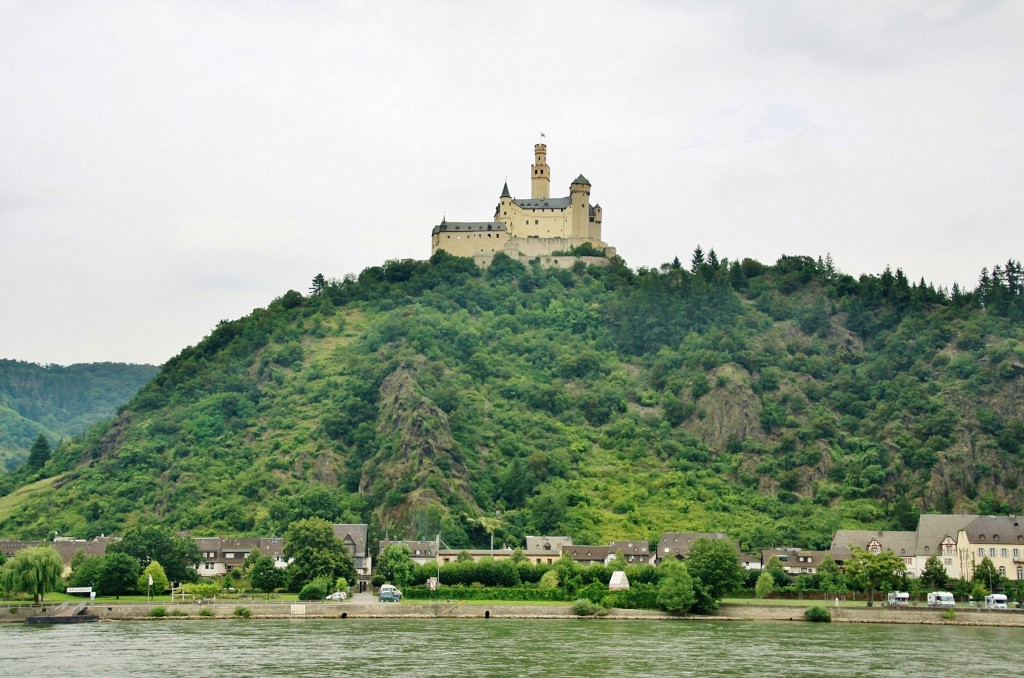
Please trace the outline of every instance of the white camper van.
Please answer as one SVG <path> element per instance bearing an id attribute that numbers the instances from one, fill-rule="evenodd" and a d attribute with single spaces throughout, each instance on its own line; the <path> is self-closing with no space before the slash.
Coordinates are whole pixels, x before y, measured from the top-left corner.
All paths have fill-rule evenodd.
<path id="1" fill-rule="evenodd" d="M 952 593 L 939 591 L 941 592 L 930 592 L 927 597 L 927 602 L 930 607 L 955 607 L 955 600 Z"/>
<path id="2" fill-rule="evenodd" d="M 908 592 L 894 591 L 888 593 L 888 606 L 908 606 L 910 597 Z"/>
<path id="3" fill-rule="evenodd" d="M 990 594 L 985 597 L 985 607 L 988 609 L 998 609 L 1003 610 L 1007 609 L 1007 596 L 1004 594 Z"/>

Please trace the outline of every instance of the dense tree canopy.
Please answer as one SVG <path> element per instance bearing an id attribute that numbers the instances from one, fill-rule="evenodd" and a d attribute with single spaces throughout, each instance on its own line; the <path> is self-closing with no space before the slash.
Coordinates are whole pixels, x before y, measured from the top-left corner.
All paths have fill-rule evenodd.
<path id="1" fill-rule="evenodd" d="M 131 526 L 125 533 L 122 540 L 111 543 L 107 548 L 107 553 L 123 553 L 135 558 L 141 569 L 155 560 L 161 564 L 168 579 L 173 583 L 193 582 L 199 579 L 195 568 L 202 561 L 195 540 L 185 536 L 178 535 L 166 527 L 153 524 Z"/>
<path id="2" fill-rule="evenodd" d="M 526 534 L 571 534 L 577 543 L 603 543 L 625 535 L 655 541 L 662 531 L 725 531 L 748 550 L 780 544 L 825 548 L 837 528 L 906 528 L 919 512 L 1019 512 L 1024 503 L 1024 420 L 1015 406 L 1024 378 L 1024 332 L 1019 264 L 1012 261 L 985 271 L 975 290 L 936 288 L 897 269 L 855 277 L 838 272 L 829 257 L 783 256 L 773 264 L 722 257 L 708 247 L 655 268 L 630 269 L 617 258 L 602 266 L 545 269 L 504 257 L 483 271 L 470 260 L 437 254 L 428 261 L 389 261 L 340 280 L 325 280 L 310 297 L 291 291 L 239 320 L 221 322 L 206 339 L 170 360 L 116 418 L 57 448 L 40 473 L 0 474 L 0 532 L 24 538 L 44 538 L 53 530 L 84 537 L 129 532 L 149 515 L 174 533 L 279 536 L 292 522 L 309 518 L 371 524 L 371 543 L 387 534 L 442 540 L 453 548 L 522 542 Z M 155 555 L 173 581 L 190 577 L 191 557 L 179 569 L 164 555 Z"/>

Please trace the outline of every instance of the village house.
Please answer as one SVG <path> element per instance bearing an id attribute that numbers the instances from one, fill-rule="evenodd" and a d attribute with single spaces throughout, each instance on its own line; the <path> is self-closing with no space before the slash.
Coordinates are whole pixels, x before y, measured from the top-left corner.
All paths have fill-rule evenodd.
<path id="1" fill-rule="evenodd" d="M 653 564 L 654 556 L 650 551 L 649 543 L 645 540 L 625 540 L 621 541 L 614 541 L 609 544 L 608 549 L 609 553 L 605 562 L 606 565 L 621 553 L 625 561 L 628 565 L 641 564 Z"/>
<path id="2" fill-rule="evenodd" d="M 419 565 L 437 562 L 438 545 L 437 541 L 415 540 L 393 540 L 386 538 L 379 542 L 379 549 L 378 553 L 383 553 L 388 547 L 393 545 L 404 546 L 409 549 L 410 556 L 413 562 Z"/>
<path id="3" fill-rule="evenodd" d="M 332 528 L 335 536 L 340 539 L 353 559 L 357 576 L 367 578 L 371 575 L 372 567 L 372 558 L 368 550 L 368 524 L 333 524 Z"/>
<path id="4" fill-rule="evenodd" d="M 960 562 L 959 566 L 967 579 L 973 578 L 975 569 L 985 557 L 989 558 L 1002 576 L 1018 581 L 1024 580 L 1024 531 L 1021 519 L 1016 516 L 979 516 L 957 531 L 957 549 Z M 992 582 L 982 582 L 991 590 Z"/>
<path id="5" fill-rule="evenodd" d="M 64 564 L 64 569 L 62 576 L 68 576 L 71 571 L 71 559 L 78 551 L 82 551 L 86 556 L 103 556 L 108 544 L 120 538 L 101 536 L 89 540 L 66 537 L 58 537 L 53 541 L 36 541 L 0 540 L 0 550 L 6 558 L 12 558 L 19 551 L 25 548 L 39 546 L 49 546 L 54 548 L 60 556 Z"/>
<path id="6" fill-rule="evenodd" d="M 681 561 L 685 559 L 693 543 L 701 538 L 729 541 L 735 548 L 738 556 L 743 556 L 738 543 L 726 534 L 721 532 L 710 533 L 688 532 L 680 533 L 666 532 L 661 535 L 655 557 L 655 563 L 659 564 L 671 558 Z M 753 560 L 748 558 L 745 567 Z"/>
<path id="7" fill-rule="evenodd" d="M 908 576 L 919 577 L 926 567 L 927 561 L 932 555 L 938 557 L 950 578 L 960 578 L 964 576 L 957 540 L 958 532 L 980 516 L 968 514 L 957 515 L 945 514 L 922 514 L 919 519 L 916 535 L 913 565 L 908 568 Z"/>
<path id="8" fill-rule="evenodd" d="M 574 562 L 585 567 L 593 565 L 597 565 L 604 566 L 605 564 L 614 553 L 609 554 L 610 547 L 606 546 L 580 545 L 562 547 L 562 555 L 569 555 Z"/>
<path id="9" fill-rule="evenodd" d="M 531 564 L 553 564 L 562 554 L 565 547 L 572 546 L 572 538 L 567 536 L 526 536 L 525 541 L 526 545 L 523 554 Z"/>
<path id="10" fill-rule="evenodd" d="M 762 551 L 760 559 L 760 569 L 764 569 L 764 567 L 772 557 L 778 558 L 784 571 L 791 576 L 795 577 L 801 574 L 815 574 L 822 559 L 830 553 L 826 551 L 807 550 L 796 547 L 780 547 Z"/>
<path id="11" fill-rule="evenodd" d="M 202 577 L 213 577 L 227 574 L 231 571 L 244 565 L 245 560 L 254 549 L 258 549 L 261 556 L 271 557 L 276 568 L 285 569 L 290 562 L 284 555 L 284 538 L 276 537 L 244 538 L 198 537 L 194 538 L 202 559 L 196 567 L 197 573 Z"/>
<path id="12" fill-rule="evenodd" d="M 909 573 L 915 562 L 915 556 L 917 536 L 916 531 L 838 530 L 833 536 L 833 540 L 829 552 L 835 562 L 841 566 L 850 558 L 853 549 L 860 548 L 867 552 L 876 554 L 885 551 L 895 554 L 905 563 Z"/>

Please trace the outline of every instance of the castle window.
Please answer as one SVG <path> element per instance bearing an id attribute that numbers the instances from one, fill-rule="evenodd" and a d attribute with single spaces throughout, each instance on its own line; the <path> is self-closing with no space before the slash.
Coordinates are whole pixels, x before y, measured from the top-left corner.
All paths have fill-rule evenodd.
<path id="1" fill-rule="evenodd" d="M 535 225 L 539 224 L 539 220 L 535 219 Z"/>

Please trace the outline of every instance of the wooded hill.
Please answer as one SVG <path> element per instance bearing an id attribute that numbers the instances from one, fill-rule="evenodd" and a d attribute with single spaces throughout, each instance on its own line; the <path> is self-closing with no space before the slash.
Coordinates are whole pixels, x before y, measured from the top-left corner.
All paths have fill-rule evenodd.
<path id="1" fill-rule="evenodd" d="M 68 365 L 41 365 L 20 361 L 0 359 L 0 473 L 15 467 L 24 461 L 33 442 L 42 433 L 54 445 L 62 438 L 84 433 L 88 427 L 114 415 L 117 407 L 125 403 L 158 372 L 158 366 L 112 363 L 88 363 Z"/>
<path id="2" fill-rule="evenodd" d="M 197 535 L 281 535 L 292 520 L 309 516 L 371 524 L 372 537 L 441 538 L 451 547 L 522 542 L 524 534 L 569 534 L 577 544 L 657 537 L 665 530 L 727 531 L 748 548 L 776 545 L 826 546 L 836 528 L 914 528 L 917 512 L 1018 512 L 1024 500 L 1024 300 L 1021 265 L 1013 261 L 983 273 L 977 289 L 946 292 L 891 271 L 854 278 L 836 271 L 829 260 L 787 255 L 770 267 L 748 259 L 732 262 L 697 250 L 688 266 L 675 261 L 656 269 L 630 270 L 624 263 L 559 270 L 525 266 L 499 255 L 487 271 L 443 253 L 426 262 L 390 261 L 339 281 L 316 280 L 309 296 L 291 291 L 240 320 L 223 322 L 199 345 L 182 350 L 109 424 L 59 448 L 41 472 L 16 474 L 0 500 L 0 534 L 29 539 L 54 531 L 83 537 L 121 531 L 143 514 Z"/>

